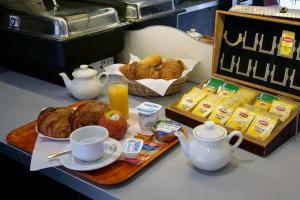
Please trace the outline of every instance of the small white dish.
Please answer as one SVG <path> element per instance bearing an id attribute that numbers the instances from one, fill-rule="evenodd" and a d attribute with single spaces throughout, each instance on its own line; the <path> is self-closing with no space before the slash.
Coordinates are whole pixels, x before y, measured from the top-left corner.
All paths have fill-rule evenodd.
<path id="1" fill-rule="evenodd" d="M 102 168 L 116 161 L 120 156 L 122 152 L 122 145 L 117 140 L 110 138 L 106 140 L 110 140 L 113 143 L 115 147 L 115 151 L 111 154 L 106 154 L 101 158 L 95 161 L 88 162 L 82 161 L 74 157 L 71 153 L 59 156 L 59 160 L 63 166 L 69 169 L 80 171 L 88 171 L 97 169 Z M 70 149 L 70 145 L 68 145 L 64 148 L 63 152 L 64 150 L 68 150 Z"/>
<path id="2" fill-rule="evenodd" d="M 37 133 L 41 138 L 45 138 L 53 140 L 62 141 L 66 141 L 70 140 L 68 136 L 68 138 L 57 138 L 44 135 L 38 131 L 37 126 L 35 126 L 35 130 Z"/>
<path id="3" fill-rule="evenodd" d="M 123 146 L 123 155 L 127 158 L 131 159 L 135 159 L 137 158 L 139 154 L 142 149 L 143 145 L 143 140 L 139 139 L 129 138 L 127 138 L 124 143 Z"/>

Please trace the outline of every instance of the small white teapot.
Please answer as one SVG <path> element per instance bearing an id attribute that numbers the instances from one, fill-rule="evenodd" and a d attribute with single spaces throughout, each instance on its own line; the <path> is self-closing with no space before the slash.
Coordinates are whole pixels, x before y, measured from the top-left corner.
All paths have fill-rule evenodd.
<path id="1" fill-rule="evenodd" d="M 242 133 L 239 131 L 232 131 L 227 137 L 227 133 L 226 129 L 219 125 L 217 125 L 212 121 L 208 121 L 203 125 L 199 125 L 193 129 L 193 134 L 194 138 L 189 142 L 187 140 L 184 135 L 180 132 L 174 133 L 179 139 L 182 148 L 184 152 L 191 160 L 194 165 L 199 168 L 203 170 L 212 171 L 217 170 L 225 166 L 231 160 L 234 150 L 241 144 L 243 137 Z M 233 136 L 238 136 L 239 138 L 233 146 L 229 144 L 229 142 Z"/>
<path id="2" fill-rule="evenodd" d="M 71 81 L 65 73 L 61 73 L 59 74 L 63 79 L 67 89 L 68 89 L 75 98 L 83 100 L 92 99 L 97 98 L 95 97 L 99 96 L 102 91 L 102 87 L 107 83 L 109 76 L 106 72 L 103 72 L 97 76 L 97 71 L 94 69 L 88 68 L 88 65 L 82 65 L 81 64 L 80 69 L 73 71 L 72 76 L 75 78 Z M 106 76 L 106 78 L 102 84 L 100 80 L 99 80 L 102 75 Z"/>

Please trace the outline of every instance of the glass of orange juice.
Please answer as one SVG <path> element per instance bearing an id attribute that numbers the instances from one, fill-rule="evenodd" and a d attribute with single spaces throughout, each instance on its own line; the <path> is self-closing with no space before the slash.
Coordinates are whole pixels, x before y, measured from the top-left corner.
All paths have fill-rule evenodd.
<path id="1" fill-rule="evenodd" d="M 128 100 L 128 86 L 126 82 L 122 81 L 116 81 L 110 83 L 108 88 L 109 102 L 111 109 L 120 111 L 125 116 L 128 118 L 129 109 Z"/>

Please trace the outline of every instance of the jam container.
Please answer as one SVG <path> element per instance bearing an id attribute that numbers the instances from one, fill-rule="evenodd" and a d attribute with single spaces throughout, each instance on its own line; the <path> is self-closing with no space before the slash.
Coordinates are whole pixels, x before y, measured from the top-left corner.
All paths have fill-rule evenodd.
<path id="1" fill-rule="evenodd" d="M 123 146 L 123 155 L 127 158 L 133 159 L 137 158 L 143 146 L 143 140 L 139 139 L 127 138 L 124 143 Z"/>
<path id="2" fill-rule="evenodd" d="M 156 134 L 158 141 L 166 143 L 169 143 L 173 141 L 177 138 L 175 135 L 175 133 L 182 130 L 182 125 L 178 123 L 171 120 L 157 120 L 153 125 L 153 130 Z"/>

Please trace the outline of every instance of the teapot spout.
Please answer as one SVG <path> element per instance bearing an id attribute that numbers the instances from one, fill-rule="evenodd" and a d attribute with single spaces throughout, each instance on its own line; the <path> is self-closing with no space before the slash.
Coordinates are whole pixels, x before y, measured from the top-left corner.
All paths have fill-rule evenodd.
<path id="1" fill-rule="evenodd" d="M 190 154 L 189 156 L 190 152 L 190 144 L 188 143 L 186 138 L 182 132 L 176 132 L 175 134 L 178 138 L 181 145 L 182 149 L 186 156 L 187 155 L 189 158 Z"/>
<path id="2" fill-rule="evenodd" d="M 63 79 L 65 85 L 68 90 L 70 90 L 72 81 L 71 81 L 67 75 L 65 74 L 67 73 L 61 72 L 63 73 L 59 73 L 59 77 L 60 75 Z"/>

